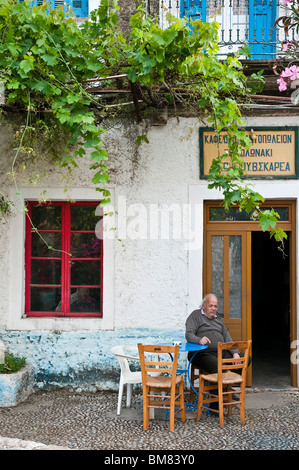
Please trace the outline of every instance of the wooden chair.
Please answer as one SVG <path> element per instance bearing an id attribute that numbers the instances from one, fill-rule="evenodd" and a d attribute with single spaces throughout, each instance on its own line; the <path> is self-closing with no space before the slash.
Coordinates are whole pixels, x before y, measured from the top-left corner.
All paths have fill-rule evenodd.
<path id="1" fill-rule="evenodd" d="M 174 420 L 176 412 L 181 411 L 181 418 L 184 423 L 186 419 L 185 412 L 183 375 L 177 375 L 177 368 L 179 352 L 179 345 L 174 346 L 156 345 L 146 345 L 138 344 L 139 355 L 140 359 L 142 377 L 143 395 L 143 426 L 144 430 L 148 430 L 149 426 L 149 410 L 153 408 L 163 408 L 169 411 L 170 432 L 174 430 Z M 151 355 L 158 354 L 157 360 Z M 151 357 L 149 359 L 146 353 L 150 353 Z M 176 405 L 180 408 L 175 410 Z M 162 394 L 162 392 L 167 392 L 167 394 Z M 163 374 L 158 376 L 156 373 Z M 154 371 L 155 375 L 151 375 Z"/>
<path id="2" fill-rule="evenodd" d="M 224 406 L 228 407 L 228 415 L 232 415 L 232 407 L 235 406 L 240 409 L 240 416 L 241 424 L 245 424 L 245 394 L 246 378 L 251 340 L 245 341 L 225 343 L 218 343 L 218 373 L 210 374 L 201 374 L 199 380 L 199 393 L 197 415 L 197 419 L 200 420 L 202 409 L 207 403 L 219 402 L 219 409 L 209 408 L 210 411 L 219 413 L 219 419 L 220 427 L 224 427 Z M 224 350 L 237 349 L 245 355 L 237 359 L 232 358 L 224 359 L 221 357 Z M 241 370 L 241 374 L 234 372 L 234 370 Z M 238 390 L 231 388 L 236 386 L 240 388 Z M 218 389 L 218 394 L 214 392 Z M 237 395 L 237 399 L 233 398 Z"/>

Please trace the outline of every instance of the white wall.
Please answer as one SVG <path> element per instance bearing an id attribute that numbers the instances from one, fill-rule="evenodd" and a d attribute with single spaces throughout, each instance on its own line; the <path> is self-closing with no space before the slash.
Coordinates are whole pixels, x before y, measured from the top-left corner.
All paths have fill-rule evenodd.
<path id="1" fill-rule="evenodd" d="M 133 125 L 117 126 L 109 131 L 105 138 L 105 143 L 110 159 L 110 187 L 112 198 L 111 209 L 115 211 L 114 217 L 107 217 L 104 241 L 104 298 L 102 319 L 74 318 L 24 318 L 24 214 L 16 208 L 25 199 L 38 199 L 46 187 L 47 197 L 58 200 L 76 199 L 83 200 L 98 200 L 98 194 L 92 184 L 88 159 L 80 161 L 80 168 L 65 180 L 63 171 L 56 167 L 49 166 L 46 160 L 41 159 L 23 170 L 19 169 L 19 196 L 8 176 L 14 154 L 6 145 L 9 140 L 7 130 L 0 128 L 1 151 L 5 158 L 0 179 L 2 191 L 9 189 L 10 195 L 16 204 L 13 215 L 0 225 L 0 247 L 1 253 L 0 276 L 0 329 L 24 332 L 64 332 L 69 333 L 68 348 L 72 349 L 74 342 L 74 333 L 83 331 L 90 334 L 90 340 L 97 342 L 99 350 L 108 351 L 113 342 L 135 341 L 136 332 L 139 328 L 149 335 L 163 329 L 168 335 L 175 331 L 183 334 L 185 319 L 193 309 L 198 307 L 202 297 L 202 271 L 203 207 L 205 199 L 221 199 L 221 192 L 208 190 L 206 181 L 199 179 L 199 124 L 196 118 L 183 118 L 178 121 L 170 118 L 166 126 Z M 299 185 L 297 180 L 252 180 L 255 189 L 266 198 L 298 199 Z M 248 118 L 248 126 L 277 126 L 277 117 L 267 118 Z M 298 118 L 280 118 L 279 125 L 297 126 Z M 136 136 L 147 133 L 149 144 L 136 145 Z M 29 184 L 28 178 L 34 171 L 40 175 L 36 185 Z M 80 370 L 80 344 L 76 342 L 78 350 L 74 359 Z M 87 359 L 92 353 L 93 347 L 91 342 L 86 353 Z M 52 336 L 46 343 L 51 349 L 54 341 Z M 18 336 L 10 336 L 9 341 L 18 342 Z M 97 335 L 100 331 L 112 332 L 105 336 Z M 106 351 L 99 360 L 103 363 L 103 358 L 108 358 Z M 297 272 L 297 291 L 299 277 Z M 297 244 L 299 230 L 297 226 Z"/>
<path id="2" fill-rule="evenodd" d="M 4 261 L 1 265 L 1 290 L 2 294 L 0 326 L 15 329 L 59 329 L 66 331 L 77 329 L 166 328 L 184 328 L 185 319 L 192 309 L 198 306 L 202 297 L 202 252 L 203 230 L 203 204 L 206 199 L 221 199 L 220 191 L 212 191 L 207 188 L 207 182 L 199 179 L 199 156 L 198 133 L 199 125 L 196 119 L 184 119 L 179 122 L 171 118 L 166 126 L 145 128 L 133 126 L 112 129 L 105 139 L 110 158 L 111 174 L 112 210 L 116 212 L 114 217 L 107 217 L 106 235 L 104 239 L 104 319 L 23 318 L 24 298 L 24 215 L 19 212 L 1 227 L 1 250 Z M 69 184 L 73 188 L 64 193 L 64 181 L 59 181 L 55 172 L 40 179 L 37 187 L 21 187 L 21 199 L 39 199 L 43 185 L 48 185 L 47 196 L 54 199 L 62 200 L 70 197 L 83 200 L 97 199 L 97 194 L 92 187 L 87 161 L 79 172 L 75 171 Z M 297 180 L 253 181 L 255 189 L 267 198 L 297 199 L 299 186 Z M 276 126 L 277 118 L 251 119 L 247 123 L 251 126 Z M 139 147 L 135 144 L 136 136 L 147 131 L 149 144 L 144 143 Z M 296 125 L 297 119 L 281 118 L 280 124 Z M 16 199 L 20 197 L 14 195 L 15 189 L 11 188 L 10 195 Z"/>

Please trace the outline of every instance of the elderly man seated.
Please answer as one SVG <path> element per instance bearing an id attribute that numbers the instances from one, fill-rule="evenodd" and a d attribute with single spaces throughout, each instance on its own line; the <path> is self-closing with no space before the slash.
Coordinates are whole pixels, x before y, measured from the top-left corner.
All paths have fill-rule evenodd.
<path id="1" fill-rule="evenodd" d="M 218 369 L 218 360 L 217 356 L 218 342 L 231 342 L 232 339 L 221 317 L 217 314 L 218 306 L 218 298 L 213 294 L 207 294 L 203 300 L 200 308 L 193 311 L 186 320 L 186 331 L 185 335 L 188 342 L 205 345 L 208 345 L 207 349 L 200 351 L 193 357 L 192 362 L 194 365 L 208 373 L 216 373 Z M 239 351 L 234 350 L 224 352 L 226 358 L 240 358 Z M 189 353 L 188 359 L 191 359 L 193 353 Z M 219 404 L 211 403 L 211 406 L 216 406 Z M 251 362 L 251 357 L 249 360 L 249 365 Z"/>

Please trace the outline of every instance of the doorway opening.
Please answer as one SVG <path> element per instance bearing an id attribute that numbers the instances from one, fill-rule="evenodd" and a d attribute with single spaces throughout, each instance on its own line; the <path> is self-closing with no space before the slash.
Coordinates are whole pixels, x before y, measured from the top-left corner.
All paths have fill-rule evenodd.
<path id="1" fill-rule="evenodd" d="M 285 239 L 283 252 L 278 249 L 278 243 L 266 233 L 255 231 L 251 233 L 252 239 L 252 383 L 253 387 L 278 389 L 291 386 L 290 371 L 290 270 L 289 244 L 290 232 L 286 232 L 289 238 Z"/>

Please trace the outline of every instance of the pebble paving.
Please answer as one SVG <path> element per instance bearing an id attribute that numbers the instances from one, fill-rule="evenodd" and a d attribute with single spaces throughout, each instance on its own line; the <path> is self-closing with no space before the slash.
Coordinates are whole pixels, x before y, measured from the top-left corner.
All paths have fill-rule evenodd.
<path id="1" fill-rule="evenodd" d="M 176 419 L 174 432 L 170 432 L 164 416 L 150 421 L 149 431 L 143 431 L 142 414 L 142 396 L 136 392 L 133 397 L 132 410 L 123 409 L 120 417 L 116 416 L 117 393 L 108 392 L 86 393 L 74 393 L 66 391 L 54 391 L 33 393 L 26 401 L 14 407 L 0 408 L 0 433 L 3 438 L 10 438 L 36 442 L 50 446 L 60 446 L 74 450 L 225 450 L 299 450 L 299 391 L 288 392 L 283 404 L 279 403 L 263 408 L 246 410 L 246 425 L 240 424 L 238 411 L 234 411 L 232 417 L 226 417 L 224 428 L 220 429 L 217 417 L 204 412 L 200 421 L 195 420 L 195 411 L 188 411 L 186 423 L 182 423 L 179 416 Z"/>

